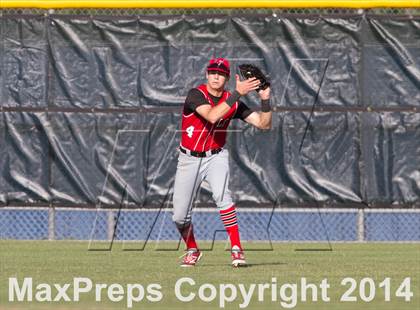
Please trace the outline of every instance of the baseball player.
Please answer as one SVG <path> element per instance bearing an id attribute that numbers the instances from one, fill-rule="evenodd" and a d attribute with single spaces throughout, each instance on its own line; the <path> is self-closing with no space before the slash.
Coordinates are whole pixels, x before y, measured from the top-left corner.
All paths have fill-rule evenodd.
<path id="1" fill-rule="evenodd" d="M 270 129 L 272 116 L 269 100 L 270 96 L 270 88 L 258 91 L 261 101 L 261 112 L 252 111 L 238 99 L 259 88 L 260 82 L 257 78 L 242 80 L 236 75 L 236 89 L 231 93 L 225 90 L 225 86 L 230 76 L 230 65 L 227 59 L 221 58 L 211 59 L 208 65 L 206 74 L 207 82 L 189 91 L 183 108 L 182 121 L 182 134 L 180 146 L 180 151 L 175 179 L 173 202 L 173 219 L 186 245 L 187 249 L 180 266 L 187 267 L 195 266 L 202 256 L 194 237 L 192 218 L 192 206 L 195 196 L 202 181 L 206 180 L 210 186 L 213 198 L 216 203 L 220 213 L 221 219 L 230 238 L 232 265 L 237 267 L 246 265 L 244 254 L 241 245 L 235 207 L 228 186 L 229 177 L 228 152 L 224 147 L 226 139 L 226 131 L 231 119 L 238 118 L 260 129 Z"/>

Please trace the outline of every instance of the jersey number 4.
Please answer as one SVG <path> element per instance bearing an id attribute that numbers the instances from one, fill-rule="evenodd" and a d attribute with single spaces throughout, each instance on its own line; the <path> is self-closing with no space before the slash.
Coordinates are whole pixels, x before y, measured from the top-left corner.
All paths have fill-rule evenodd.
<path id="1" fill-rule="evenodd" d="M 193 138 L 192 137 L 194 130 L 194 126 L 189 126 L 186 130 L 187 134 L 189 138 Z"/>

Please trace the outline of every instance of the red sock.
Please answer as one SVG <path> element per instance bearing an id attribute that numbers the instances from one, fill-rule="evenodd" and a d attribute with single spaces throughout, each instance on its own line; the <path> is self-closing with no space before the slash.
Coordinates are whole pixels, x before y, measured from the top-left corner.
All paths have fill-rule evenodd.
<path id="1" fill-rule="evenodd" d="M 220 210 L 220 213 L 221 219 L 229 236 L 231 242 L 231 246 L 237 246 L 241 249 L 242 249 L 240 241 L 239 231 L 238 226 L 236 214 L 236 210 L 234 205 L 233 205 L 227 209 L 223 210 Z"/>
<path id="2" fill-rule="evenodd" d="M 193 225 L 191 224 L 187 225 L 183 226 L 185 227 L 178 227 L 178 229 L 182 237 L 186 244 L 188 250 L 189 249 L 194 248 L 198 249 L 198 247 L 195 240 L 193 230 Z"/>

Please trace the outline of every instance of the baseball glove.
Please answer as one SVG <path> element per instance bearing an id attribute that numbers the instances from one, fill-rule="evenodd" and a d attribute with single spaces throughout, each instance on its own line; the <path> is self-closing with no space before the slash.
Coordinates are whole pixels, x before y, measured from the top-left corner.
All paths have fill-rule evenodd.
<path id="1" fill-rule="evenodd" d="M 268 79 L 262 72 L 258 67 L 251 64 L 241 64 L 243 65 L 239 65 L 239 69 L 242 76 L 245 79 L 253 78 L 254 77 L 258 79 L 261 83 L 257 91 L 258 92 L 265 89 L 270 86 L 270 83 Z"/>

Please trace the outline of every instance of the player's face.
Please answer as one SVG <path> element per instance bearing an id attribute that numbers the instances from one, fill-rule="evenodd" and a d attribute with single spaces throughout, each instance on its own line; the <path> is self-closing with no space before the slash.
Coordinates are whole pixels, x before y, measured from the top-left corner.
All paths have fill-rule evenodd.
<path id="1" fill-rule="evenodd" d="M 212 88 L 216 90 L 221 90 L 223 89 L 228 78 L 227 75 L 217 71 L 208 71 L 207 73 L 208 85 Z"/>

